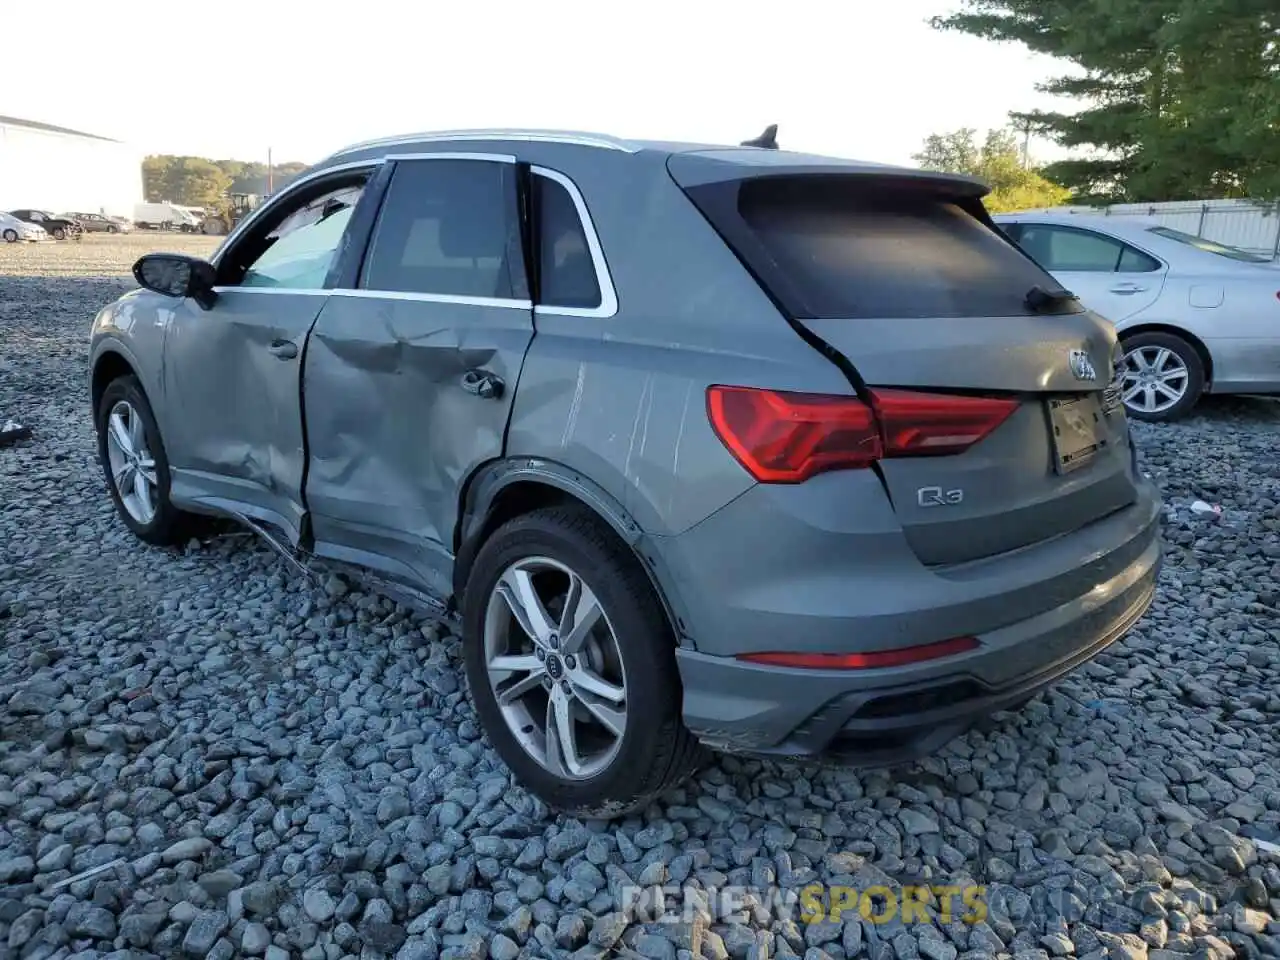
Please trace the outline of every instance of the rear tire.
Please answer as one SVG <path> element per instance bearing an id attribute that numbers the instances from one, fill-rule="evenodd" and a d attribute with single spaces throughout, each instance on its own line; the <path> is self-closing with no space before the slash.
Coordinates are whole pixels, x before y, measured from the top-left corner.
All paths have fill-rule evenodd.
<path id="1" fill-rule="evenodd" d="M 99 455 L 109 493 L 120 518 L 135 536 L 147 543 L 159 546 L 171 546 L 182 542 L 195 530 L 197 518 L 176 508 L 170 500 L 170 469 L 158 426 L 144 391 L 135 376 L 127 375 L 112 381 L 104 390 L 96 415 Z M 131 446 L 140 456 L 138 462 L 151 464 L 146 470 L 154 479 L 146 504 L 139 504 L 134 483 L 117 482 L 122 472 L 121 463 L 133 459 L 122 453 L 122 446 Z M 113 416 L 117 416 L 133 439 L 125 444 L 109 439 Z M 126 497 L 130 498 L 133 508 L 126 504 Z M 140 506 L 153 508 L 149 513 Z M 128 476 L 138 474 L 135 468 Z"/>
<path id="2" fill-rule="evenodd" d="M 1170 422 L 1186 416 L 1201 398 L 1205 384 L 1204 363 L 1198 351 L 1190 342 L 1174 334 L 1153 331 L 1140 333 L 1122 339 L 1122 346 L 1125 352 L 1123 393 L 1128 417 L 1149 422 Z"/>
<path id="3" fill-rule="evenodd" d="M 3 233 L 3 238 L 6 243 L 16 243 L 19 239 L 16 231 L 12 229 L 6 229 Z"/>
<path id="4" fill-rule="evenodd" d="M 702 747 L 684 726 L 681 716 L 682 695 L 672 632 L 649 579 L 630 550 L 588 508 L 568 505 L 540 509 L 505 523 L 481 547 L 470 571 L 463 599 L 464 659 L 470 697 L 490 742 L 519 780 L 551 807 L 578 816 L 614 818 L 642 809 L 691 774 L 702 758 Z M 569 605 L 581 611 L 599 608 L 600 615 L 580 646 L 572 624 L 586 618 L 562 615 Z M 514 607 L 548 615 L 540 630 L 523 628 Z M 557 736 L 559 716 L 567 717 L 568 738 Z M 504 670 L 498 662 L 514 663 L 517 657 L 527 665 Z M 608 687 L 615 694 L 607 699 L 590 691 Z M 534 595 L 532 606 L 518 604 L 518 597 Z M 567 703 L 558 714 L 557 696 Z M 602 707 L 611 722 L 600 719 Z M 515 607 L 504 596 L 517 597 Z M 574 576 L 581 587 L 574 594 Z"/>

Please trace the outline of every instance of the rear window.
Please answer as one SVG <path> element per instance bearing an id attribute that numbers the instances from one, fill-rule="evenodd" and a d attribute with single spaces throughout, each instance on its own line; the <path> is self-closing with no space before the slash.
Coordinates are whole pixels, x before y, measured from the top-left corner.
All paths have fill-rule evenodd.
<path id="1" fill-rule="evenodd" d="M 1035 263 L 955 201 L 918 187 L 879 184 L 864 177 L 813 176 L 763 177 L 727 185 L 738 193 L 732 206 L 716 193 L 728 188 L 723 184 L 690 189 L 690 195 L 757 277 L 789 313 L 800 318 L 955 318 L 1029 315 L 1025 298 L 1032 286 L 1054 289 L 1058 285 Z"/>
<path id="2" fill-rule="evenodd" d="M 1270 263 L 1270 258 L 1254 254 L 1241 249 L 1184 233 L 1167 227 L 1158 226 L 1149 228 L 1149 232 L 1161 237 L 1194 247 L 1202 251 L 1237 261 L 1255 263 Z"/>

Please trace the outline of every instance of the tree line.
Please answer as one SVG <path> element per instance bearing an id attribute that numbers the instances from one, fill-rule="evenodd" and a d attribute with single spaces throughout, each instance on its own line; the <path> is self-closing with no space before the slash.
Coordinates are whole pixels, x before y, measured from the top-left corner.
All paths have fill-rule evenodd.
<path id="1" fill-rule="evenodd" d="M 153 155 L 145 158 L 142 165 L 144 196 L 148 202 L 170 202 L 186 206 L 212 208 L 220 206 L 231 192 L 264 195 L 268 193 L 268 171 L 265 163 L 234 160 L 212 160 L 200 157 L 165 155 Z M 273 164 L 270 178 L 272 190 L 277 190 L 309 165 L 299 162 Z"/>
<path id="2" fill-rule="evenodd" d="M 913 159 L 921 168 L 975 176 L 986 183 L 992 190 L 983 200 L 987 209 L 995 213 L 1056 206 L 1066 203 L 1070 199 L 1071 191 L 1050 179 L 1029 163 L 1020 150 L 1014 132 L 1006 129 L 989 131 L 980 143 L 977 131 L 971 128 L 963 128 L 955 131 L 929 136 Z"/>
<path id="3" fill-rule="evenodd" d="M 1269 200 L 1280 198 L 1280 5 L 1274 0 L 962 0 L 957 13 L 932 19 L 933 26 L 1000 42 L 1012 42 L 1072 64 L 1073 72 L 1041 84 L 1042 91 L 1079 100 L 1082 108 L 1074 112 L 1035 111 L 1012 116 L 1015 124 L 1083 154 L 1045 166 L 1044 176 L 1068 188 L 1077 202 L 1144 202 L 1242 197 Z"/>

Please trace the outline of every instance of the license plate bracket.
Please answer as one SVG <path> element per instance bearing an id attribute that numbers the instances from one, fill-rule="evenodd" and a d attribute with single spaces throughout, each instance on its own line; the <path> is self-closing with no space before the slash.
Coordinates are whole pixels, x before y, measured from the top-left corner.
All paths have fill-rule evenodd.
<path id="1" fill-rule="evenodd" d="M 1049 398 L 1046 405 L 1053 448 L 1055 472 L 1060 475 L 1075 471 L 1091 462 L 1108 447 L 1109 443 L 1104 415 L 1100 405 L 1093 395 Z"/>

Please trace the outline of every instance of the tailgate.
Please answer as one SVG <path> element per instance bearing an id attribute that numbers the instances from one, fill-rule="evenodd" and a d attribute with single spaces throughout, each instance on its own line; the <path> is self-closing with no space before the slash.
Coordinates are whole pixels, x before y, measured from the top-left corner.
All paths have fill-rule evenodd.
<path id="1" fill-rule="evenodd" d="M 1116 336 L 1111 324 L 1061 295 L 1059 284 L 992 227 L 979 199 L 984 188 L 960 179 L 914 173 L 750 170 L 712 177 L 694 155 L 678 155 L 671 160 L 672 175 L 720 233 L 798 331 L 844 369 L 858 395 L 877 410 L 888 453 L 875 463 L 910 545 L 925 564 L 955 564 L 1007 552 L 1071 532 L 1133 503 L 1136 497 L 1127 425 L 1116 387 Z M 972 432 L 962 444 L 943 434 Z"/>

